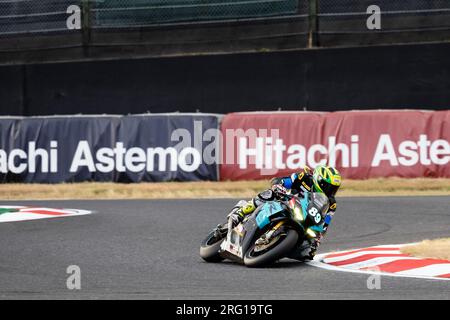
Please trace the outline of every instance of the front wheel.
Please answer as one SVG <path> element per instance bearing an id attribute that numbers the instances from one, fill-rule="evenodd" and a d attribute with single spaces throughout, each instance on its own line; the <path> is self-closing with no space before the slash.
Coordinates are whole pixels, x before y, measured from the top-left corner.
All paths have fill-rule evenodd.
<path id="1" fill-rule="evenodd" d="M 291 229 L 287 229 L 286 233 L 278 235 L 278 236 L 271 240 L 271 242 L 263 247 L 261 247 L 255 244 L 248 250 L 244 257 L 244 264 L 248 267 L 254 267 L 254 268 L 267 266 L 280 259 L 288 255 L 294 248 L 297 243 L 299 237 L 297 231 Z"/>
<path id="2" fill-rule="evenodd" d="M 220 247 L 226 236 L 226 232 L 224 233 L 220 233 L 220 236 L 217 236 L 217 233 L 214 229 L 205 239 L 202 243 L 200 249 L 200 257 L 207 262 L 220 262 L 224 260 L 220 255 Z"/>

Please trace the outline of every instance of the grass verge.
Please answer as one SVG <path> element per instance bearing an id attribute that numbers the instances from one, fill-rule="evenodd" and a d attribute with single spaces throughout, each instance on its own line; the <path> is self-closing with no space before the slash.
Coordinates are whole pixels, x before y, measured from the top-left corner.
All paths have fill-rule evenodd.
<path id="1" fill-rule="evenodd" d="M 415 257 L 426 258 L 430 258 L 448 260 L 450 261 L 450 238 L 446 238 L 442 239 L 430 240 L 425 240 L 420 243 L 415 245 L 407 246 L 401 249 L 401 252 Z"/>
<path id="2" fill-rule="evenodd" d="M 194 198 L 250 198 L 269 186 L 269 181 L 211 182 L 180 182 L 127 184 L 111 183 L 93 183 L 35 184 L 0 184 L 0 200 L 38 200 L 61 199 L 164 199 L 181 198 L 185 199 Z M 450 179 L 411 179 L 390 178 L 386 179 L 352 180 L 345 180 L 337 197 L 352 196 L 408 196 L 431 195 L 450 195 Z"/>

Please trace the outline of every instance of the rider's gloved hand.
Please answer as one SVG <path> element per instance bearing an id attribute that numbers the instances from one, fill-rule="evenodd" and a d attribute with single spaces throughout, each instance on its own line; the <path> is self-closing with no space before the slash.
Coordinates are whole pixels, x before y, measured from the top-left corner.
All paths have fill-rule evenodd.
<path id="1" fill-rule="evenodd" d="M 275 195 L 286 194 L 288 193 L 287 189 L 282 185 L 280 184 L 276 184 L 271 187 L 273 188 L 271 188 Z"/>

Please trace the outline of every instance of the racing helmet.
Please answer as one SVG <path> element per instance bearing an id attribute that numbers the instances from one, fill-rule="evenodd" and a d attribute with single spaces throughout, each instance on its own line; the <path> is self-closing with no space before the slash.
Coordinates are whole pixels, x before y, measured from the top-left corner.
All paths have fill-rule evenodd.
<path id="1" fill-rule="evenodd" d="M 336 193 L 341 185 L 341 176 L 338 170 L 332 167 L 324 166 L 319 166 L 314 169 L 313 176 L 314 189 L 318 192 L 322 192 L 329 197 L 334 197 Z"/>

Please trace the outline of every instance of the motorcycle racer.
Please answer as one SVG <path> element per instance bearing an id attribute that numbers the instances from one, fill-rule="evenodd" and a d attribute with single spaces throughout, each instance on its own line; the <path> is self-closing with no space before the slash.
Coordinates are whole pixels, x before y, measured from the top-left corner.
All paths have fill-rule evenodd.
<path id="1" fill-rule="evenodd" d="M 336 193 L 341 185 L 341 176 L 338 170 L 332 167 L 326 166 L 317 166 L 313 172 L 307 165 L 301 172 L 295 173 L 288 177 L 282 177 L 271 179 L 272 188 L 259 193 L 256 197 L 249 201 L 242 200 L 237 203 L 228 216 L 232 221 L 234 227 L 243 220 L 245 216 L 253 213 L 256 209 L 267 201 L 274 200 L 278 191 L 285 191 L 289 188 L 291 193 L 302 196 L 305 191 L 323 193 L 328 197 L 329 203 L 329 207 L 324 220 L 323 232 L 319 234 L 316 238 L 304 241 L 301 245 L 297 247 L 289 257 L 300 261 L 311 260 L 313 259 L 323 237 L 327 231 L 336 210 L 337 206 L 335 198 Z"/>

